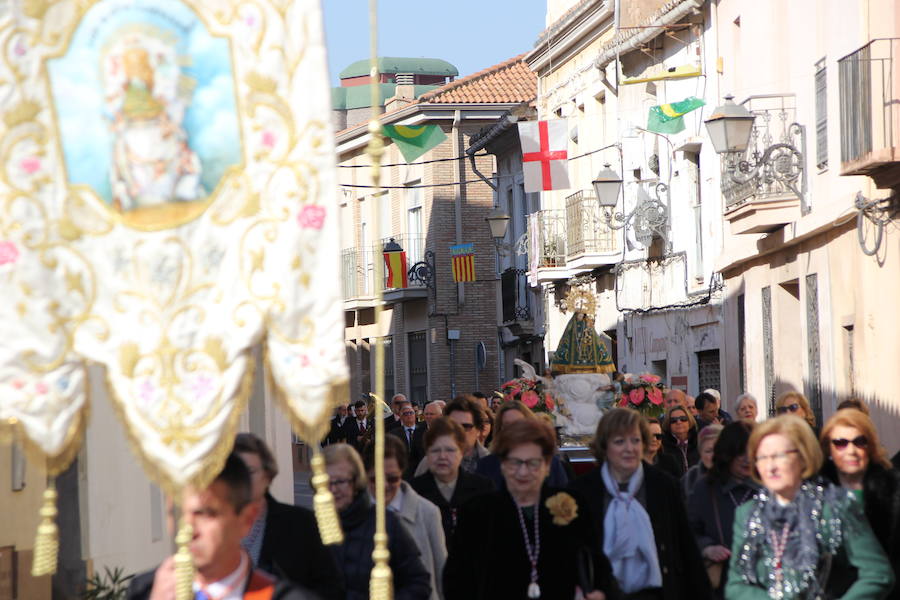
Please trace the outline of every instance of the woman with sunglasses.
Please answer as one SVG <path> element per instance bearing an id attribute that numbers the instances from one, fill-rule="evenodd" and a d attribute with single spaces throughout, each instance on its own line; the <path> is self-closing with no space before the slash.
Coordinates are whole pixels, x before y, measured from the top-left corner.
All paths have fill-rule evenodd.
<path id="1" fill-rule="evenodd" d="M 714 598 L 724 598 L 725 577 L 731 550 L 734 518 L 736 509 L 752 497 L 759 487 L 750 477 L 750 466 L 747 456 L 747 445 L 753 426 L 751 422 L 739 420 L 725 426 L 714 443 L 712 464 L 707 474 L 696 483 L 688 500 L 687 508 L 690 525 L 707 566 L 714 592 Z"/>
<path id="2" fill-rule="evenodd" d="M 806 421 L 812 429 L 815 437 L 818 437 L 819 431 L 816 422 L 815 415 L 806 397 L 801 393 L 794 391 L 790 391 L 782 394 L 775 400 L 775 410 L 776 416 L 788 414 L 795 415 Z"/>
<path id="3" fill-rule="evenodd" d="M 575 598 L 577 585 L 588 600 L 602 600 L 619 597 L 609 562 L 601 551 L 598 538 L 592 535 L 586 508 L 576 494 L 546 485 L 552 457 L 556 451 L 555 435 L 550 426 L 539 419 L 523 419 L 503 427 L 494 443 L 494 450 L 501 462 L 505 485 L 501 490 L 474 499 L 462 507 L 462 516 L 452 540 L 444 573 L 444 591 L 446 600 L 541 599 L 548 600 Z"/>
<path id="4" fill-rule="evenodd" d="M 814 598 L 841 598 L 845 600 L 877 600 L 885 597 L 893 586 L 894 576 L 891 566 L 871 528 L 857 499 L 845 489 L 827 484 L 815 478 L 823 462 L 822 451 L 807 422 L 794 415 L 783 415 L 756 425 L 748 443 L 749 457 L 755 476 L 764 486 L 752 499 L 739 507 L 735 517 L 730 561 L 725 596 L 731 600 L 778 598 L 786 600 Z"/>
<path id="5" fill-rule="evenodd" d="M 694 418 L 687 409 L 679 405 L 675 405 L 668 409 L 663 424 L 664 437 L 663 442 L 663 452 L 670 455 L 675 459 L 679 469 L 678 478 L 682 477 L 689 469 L 699 461 L 699 453 L 697 445 L 697 426 Z"/>
<path id="6" fill-rule="evenodd" d="M 655 417 L 645 418 L 650 432 L 649 442 L 644 451 L 644 461 L 656 467 L 676 479 L 681 476 L 681 472 L 677 462 L 671 455 L 662 452 L 662 441 L 664 437 L 662 426 L 659 419 Z"/>
<path id="7" fill-rule="evenodd" d="M 430 600 L 440 600 L 443 596 L 441 586 L 441 577 L 446 559 L 446 543 L 439 509 L 414 491 L 407 482 L 402 480 L 402 476 L 408 466 L 406 444 L 399 438 L 389 433 L 385 438 L 384 446 L 385 502 L 389 511 L 396 515 L 412 537 L 418 549 L 421 561 L 429 574 L 431 587 Z M 374 444 L 369 443 L 363 451 L 363 462 L 369 482 L 368 487 L 371 497 L 375 498 Z"/>
<path id="8" fill-rule="evenodd" d="M 434 420 L 424 436 L 425 460 L 428 470 L 410 482 L 411 487 L 421 496 L 434 504 L 440 509 L 445 538 L 449 541 L 458 522 L 460 507 L 474 497 L 493 491 L 494 485 L 489 479 L 461 468 L 462 459 L 467 446 L 467 434 L 461 425 L 449 417 L 442 417 Z"/>
<path id="9" fill-rule="evenodd" d="M 866 517 L 874 527 L 874 532 L 890 559 L 895 573 L 900 573 L 900 473 L 893 469 L 879 440 L 875 426 L 866 414 L 856 409 L 847 408 L 836 412 L 824 425 L 820 439 L 823 452 L 827 458 L 821 472 L 826 479 L 856 494 L 862 501 Z M 887 598 L 900 599 L 900 591 L 896 587 Z"/>
<path id="10" fill-rule="evenodd" d="M 692 492 L 694 487 L 699 480 L 706 476 L 713 465 L 715 444 L 722 430 L 723 426 L 719 424 L 713 424 L 703 427 L 700 431 L 697 438 L 698 451 L 700 459 L 694 466 L 690 467 L 681 480 L 681 484 L 685 500 L 689 497 Z"/>
<path id="11" fill-rule="evenodd" d="M 351 445 L 339 443 L 326 446 L 323 453 L 330 488 L 340 519 L 344 540 L 342 544 L 329 546 L 343 575 L 347 600 L 364 600 L 369 598 L 369 585 L 370 573 L 374 565 L 372 555 L 374 547 L 375 519 L 375 507 L 366 491 L 368 482 L 360 455 Z M 408 532 L 392 512 L 388 511 L 386 515 L 386 526 L 395 600 L 427 600 L 432 596 L 428 573 L 419 557 L 418 548 Z"/>

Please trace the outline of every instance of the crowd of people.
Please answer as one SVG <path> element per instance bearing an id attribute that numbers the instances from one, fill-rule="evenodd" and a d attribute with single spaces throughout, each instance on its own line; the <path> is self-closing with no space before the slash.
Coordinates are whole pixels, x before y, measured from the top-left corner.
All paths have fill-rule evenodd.
<path id="1" fill-rule="evenodd" d="M 806 397 L 793 391 L 776 398 L 774 417 L 760 421 L 757 401 L 747 393 L 735 399 L 732 416 L 724 410 L 718 392 L 709 389 L 693 398 L 676 389 L 665 393 L 663 418 L 649 418 L 630 408 L 613 408 L 604 413 L 591 443 L 597 467 L 576 477 L 545 414 L 535 414 L 521 402 L 466 395 L 425 405 L 421 413 L 400 393 L 391 398 L 384 455 L 386 521 L 394 597 L 398 600 L 529 599 L 643 600 L 800 598 L 895 599 L 894 579 L 900 563 L 900 475 L 888 458 L 864 402 L 849 399 L 819 428 Z M 323 546 L 311 511 L 275 501 L 267 489 L 279 471 L 266 444 L 251 434 L 239 434 L 222 475 L 207 489 L 186 494 L 183 513 L 194 526 L 195 597 L 230 600 L 246 597 L 368 599 L 375 529 L 373 417 L 365 401 L 337 408 L 323 451 L 330 485 L 344 534 L 343 544 Z M 174 599 L 174 566 L 171 558 L 154 571 L 134 578 L 128 598 Z M 245 590 L 268 590 L 263 596 L 245 596 Z"/>

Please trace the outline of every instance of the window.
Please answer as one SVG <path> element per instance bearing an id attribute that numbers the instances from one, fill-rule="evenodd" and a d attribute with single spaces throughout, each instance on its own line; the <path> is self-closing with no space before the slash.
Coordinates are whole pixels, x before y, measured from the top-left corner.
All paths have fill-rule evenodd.
<path id="1" fill-rule="evenodd" d="M 424 235 L 422 221 L 422 205 L 421 188 L 415 187 L 421 184 L 419 179 L 408 184 L 405 193 L 407 216 L 407 241 L 405 249 L 407 253 L 407 264 L 412 265 L 422 260 L 424 245 Z"/>
<path id="2" fill-rule="evenodd" d="M 815 111 L 816 133 L 816 164 L 819 169 L 826 169 L 828 165 L 827 122 L 827 78 L 824 58 L 816 64 L 815 83 Z"/>
<path id="3" fill-rule="evenodd" d="M 360 377 L 362 393 L 367 394 L 372 392 L 371 365 L 371 360 L 370 343 L 368 338 L 362 340 L 362 342 L 359 347 L 360 353 Z"/>
<path id="4" fill-rule="evenodd" d="M 409 359 L 409 399 L 419 406 L 423 406 L 427 401 L 427 391 L 428 381 L 426 335 L 424 331 L 408 333 L 408 350 L 407 355 Z"/>
<path id="5" fill-rule="evenodd" d="M 710 389 L 720 390 L 720 360 L 719 349 L 697 352 L 698 370 L 698 387 L 699 391 Z"/>
<path id="6" fill-rule="evenodd" d="M 746 392 L 746 364 L 745 351 L 746 338 L 745 305 L 745 298 L 744 294 L 739 294 L 737 300 L 737 335 L 739 371 L 739 386 L 741 393 Z"/>

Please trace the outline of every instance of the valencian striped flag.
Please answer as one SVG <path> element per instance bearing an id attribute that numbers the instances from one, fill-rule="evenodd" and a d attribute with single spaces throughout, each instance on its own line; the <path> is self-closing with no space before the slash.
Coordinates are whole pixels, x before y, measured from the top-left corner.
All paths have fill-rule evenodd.
<path id="1" fill-rule="evenodd" d="M 386 125 L 382 127 L 383 135 L 392 139 L 397 146 L 407 163 L 412 162 L 429 150 L 443 142 L 448 137 L 438 125 Z"/>
<path id="2" fill-rule="evenodd" d="M 706 101 L 692 96 L 680 101 L 654 106 L 649 109 L 647 129 L 654 132 L 666 134 L 673 134 L 684 130 L 685 126 L 683 121 L 683 115 L 688 113 L 704 105 Z"/>
<path id="3" fill-rule="evenodd" d="M 385 286 L 386 289 L 394 288 L 395 289 L 400 289 L 408 287 L 407 262 L 406 252 L 403 249 L 398 251 L 387 251 L 383 252 L 387 275 Z"/>
<path id="4" fill-rule="evenodd" d="M 450 246 L 451 258 L 452 274 L 454 282 L 470 282 L 476 280 L 475 274 L 474 257 L 474 245 L 473 243 Z"/>

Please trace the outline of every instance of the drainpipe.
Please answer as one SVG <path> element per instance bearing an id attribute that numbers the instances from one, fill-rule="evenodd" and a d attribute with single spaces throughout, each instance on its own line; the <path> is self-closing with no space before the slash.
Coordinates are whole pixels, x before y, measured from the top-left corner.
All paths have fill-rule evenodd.
<path id="1" fill-rule="evenodd" d="M 694 10 L 702 7 L 706 0 L 684 0 L 668 12 L 652 21 L 638 30 L 638 32 L 616 42 L 615 40 L 602 51 L 598 55 L 594 62 L 596 68 L 602 70 L 620 54 L 624 54 L 636 49 L 646 42 L 660 35 L 660 26 L 676 22 Z M 616 37 L 620 37 L 617 32 Z"/>
<path id="2" fill-rule="evenodd" d="M 456 244 L 462 244 L 462 184 L 453 187 L 456 189 L 454 205 L 455 215 L 455 236 Z M 452 147 L 453 156 L 461 156 L 463 152 L 461 147 L 461 143 L 459 127 L 462 120 L 460 108 L 454 111 L 454 118 L 452 124 Z M 458 160 L 454 161 L 456 181 L 460 182 L 464 181 L 464 161 Z M 464 285 L 457 283 L 458 306 L 464 306 L 465 300 Z"/>

